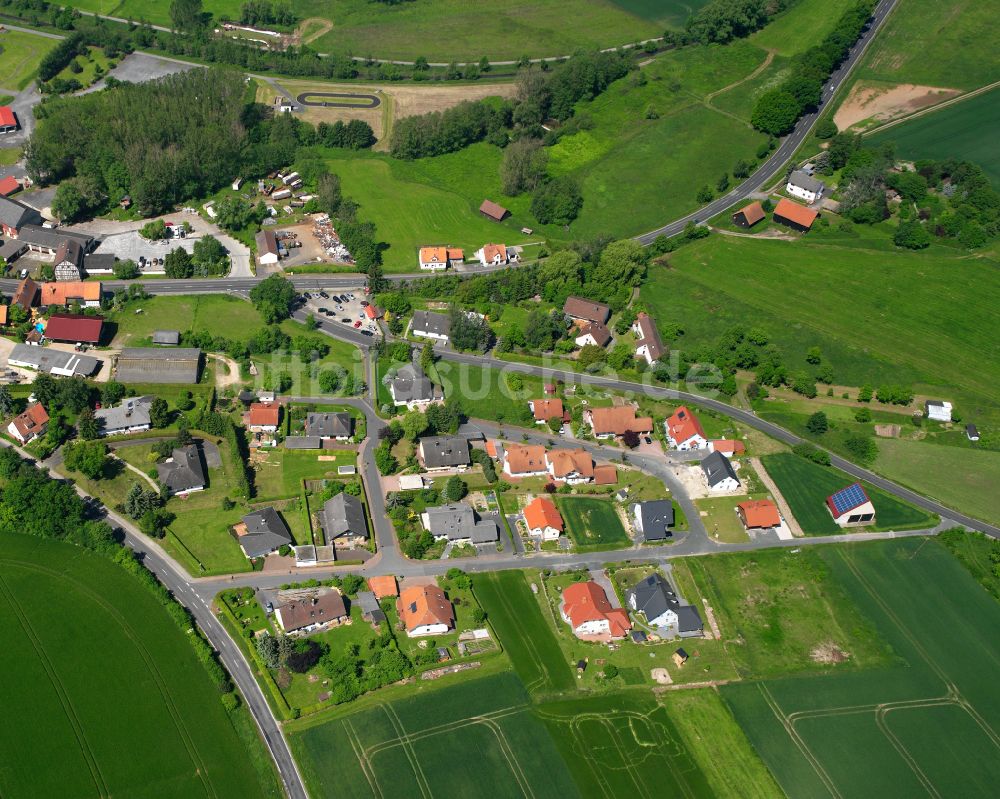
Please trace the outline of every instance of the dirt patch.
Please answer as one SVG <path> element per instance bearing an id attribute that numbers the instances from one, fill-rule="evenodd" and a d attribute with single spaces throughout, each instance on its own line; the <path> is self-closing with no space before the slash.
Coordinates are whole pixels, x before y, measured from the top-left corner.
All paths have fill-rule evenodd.
<path id="1" fill-rule="evenodd" d="M 887 438 L 898 438 L 901 433 L 901 426 L 897 424 L 877 424 L 874 428 L 876 436 Z"/>
<path id="2" fill-rule="evenodd" d="M 314 17 L 303 20 L 296 30 L 293 36 L 293 43 L 297 46 L 303 44 L 309 44 L 321 37 L 333 29 L 333 23 L 326 19 L 316 18 Z"/>
<path id="3" fill-rule="evenodd" d="M 651 670 L 651 678 L 657 683 L 661 685 L 670 685 L 673 681 L 666 668 L 655 668 Z"/>
<path id="4" fill-rule="evenodd" d="M 850 653 L 843 650 L 833 642 L 828 641 L 820 644 L 813 648 L 810 655 L 813 662 L 832 665 L 846 662 L 850 657 Z"/>
<path id="5" fill-rule="evenodd" d="M 883 122 L 918 111 L 956 96 L 961 93 L 954 89 L 908 84 L 901 84 L 893 86 L 859 81 L 853 88 L 834 116 L 834 121 L 839 130 L 843 131 L 862 122 L 870 123 Z"/>

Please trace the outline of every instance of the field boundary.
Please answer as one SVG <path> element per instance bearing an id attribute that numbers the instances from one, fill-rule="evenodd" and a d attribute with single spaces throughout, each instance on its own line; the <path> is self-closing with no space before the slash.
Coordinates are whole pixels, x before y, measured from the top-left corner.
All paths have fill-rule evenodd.
<path id="1" fill-rule="evenodd" d="M 1000 80 L 945 100 L 940 103 L 919 110 L 912 113 L 889 121 L 884 124 L 861 132 L 862 137 L 867 137 L 873 134 L 882 132 L 899 125 L 936 112 L 1000 87 Z"/>

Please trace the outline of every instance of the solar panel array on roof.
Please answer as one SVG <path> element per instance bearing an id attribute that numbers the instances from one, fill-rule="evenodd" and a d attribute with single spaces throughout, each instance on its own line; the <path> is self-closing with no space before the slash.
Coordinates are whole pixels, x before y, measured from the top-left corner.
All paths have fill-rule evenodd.
<path id="1" fill-rule="evenodd" d="M 839 516 L 867 502 L 868 498 L 860 484 L 855 483 L 833 494 L 830 499 Z"/>

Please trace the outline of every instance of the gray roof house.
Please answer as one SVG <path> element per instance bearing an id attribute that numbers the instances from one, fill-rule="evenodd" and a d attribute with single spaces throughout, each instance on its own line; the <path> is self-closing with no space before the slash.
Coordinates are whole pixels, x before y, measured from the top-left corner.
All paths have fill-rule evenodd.
<path id="1" fill-rule="evenodd" d="M 238 542 L 247 558 L 264 557 L 284 545 L 293 545 L 293 539 L 287 526 L 274 507 L 267 507 L 243 517 L 240 524 L 236 526 Z"/>
<path id="2" fill-rule="evenodd" d="M 353 432 L 353 420 L 349 413 L 343 412 L 334 413 L 308 413 L 305 422 L 305 436 L 316 437 L 323 439 L 332 439 L 344 440 L 349 439 Z"/>
<path id="3" fill-rule="evenodd" d="M 426 529 L 437 539 L 457 543 L 486 544 L 496 542 L 499 538 L 499 529 L 496 522 L 491 520 L 477 520 L 477 514 L 471 506 L 459 503 L 428 508 L 422 515 L 422 521 Z"/>
<path id="4" fill-rule="evenodd" d="M 671 500 L 655 500 L 653 501 L 639 502 L 634 505 L 633 514 L 634 526 L 637 532 L 641 533 L 645 541 L 663 541 L 672 535 L 671 529 L 675 523 L 675 510 Z"/>
<path id="5" fill-rule="evenodd" d="M 340 537 L 355 538 L 368 538 L 368 527 L 362 502 L 355 496 L 343 492 L 334 496 L 324 504 L 322 511 L 322 526 L 328 542 Z"/>
<path id="6" fill-rule="evenodd" d="M 471 463 L 468 439 L 455 436 L 432 436 L 419 438 L 418 451 L 421 460 L 426 470 L 459 468 L 467 466 Z"/>
<path id="7" fill-rule="evenodd" d="M 732 464 L 721 452 L 714 451 L 700 463 L 710 489 L 719 490 L 734 490 L 741 485 Z"/>
<path id="8" fill-rule="evenodd" d="M 190 444 L 183 447 L 175 448 L 170 457 L 164 462 L 157 464 L 157 468 L 159 479 L 167 488 L 170 493 L 175 495 L 188 493 L 205 489 L 207 481 L 199 447 L 195 444 Z"/>
<path id="9" fill-rule="evenodd" d="M 642 613 L 649 625 L 663 630 L 666 636 L 695 637 L 703 634 L 703 623 L 697 609 L 690 605 L 683 605 L 668 581 L 657 573 L 648 576 L 626 592 L 626 601 L 632 613 Z"/>
<path id="10" fill-rule="evenodd" d="M 149 395 L 140 397 L 129 397 L 124 399 L 119 406 L 102 408 L 94 412 L 94 416 L 97 422 L 101 435 L 106 436 L 145 431 L 151 429 L 150 409 L 155 397 Z"/>
<path id="11" fill-rule="evenodd" d="M 54 265 L 54 273 L 56 281 L 77 281 L 86 275 L 83 269 L 84 249 L 77 240 L 63 239 L 56 251 Z"/>
<path id="12" fill-rule="evenodd" d="M 164 346 L 177 346 L 180 341 L 180 333 L 176 330 L 157 330 L 153 332 L 152 339 L 153 344 Z"/>
<path id="13" fill-rule="evenodd" d="M 421 310 L 416 310 L 413 315 L 410 329 L 413 335 L 447 341 L 450 335 L 451 318 L 447 315 Z"/>
<path id="14" fill-rule="evenodd" d="M 30 224 L 41 225 L 43 220 L 39 212 L 35 209 L 15 199 L 0 196 L 0 226 L 8 237 L 16 237 L 17 232 L 24 226 Z"/>
<path id="15" fill-rule="evenodd" d="M 385 621 L 386 617 L 379 604 L 375 594 L 371 591 L 358 591 L 355 602 L 361 610 L 363 619 L 370 622 L 378 624 Z"/>
<path id="16" fill-rule="evenodd" d="M 826 188 L 825 184 L 821 181 L 802 170 L 796 170 L 789 175 L 786 186 L 786 190 L 792 195 L 811 202 L 821 197 Z"/>
<path id="17" fill-rule="evenodd" d="M 83 249 L 84 253 L 88 252 L 93 246 L 95 239 L 92 235 L 67 230 L 63 228 L 54 229 L 43 227 L 40 219 L 39 222 L 26 224 L 19 233 L 18 238 L 26 242 L 33 249 L 51 254 L 55 254 L 62 242 L 68 240 L 76 241 Z"/>
<path id="18" fill-rule="evenodd" d="M 411 408 L 441 399 L 443 395 L 440 390 L 425 374 L 419 365 L 415 363 L 409 363 L 400 367 L 394 375 L 384 379 L 396 406 L 407 406 Z"/>

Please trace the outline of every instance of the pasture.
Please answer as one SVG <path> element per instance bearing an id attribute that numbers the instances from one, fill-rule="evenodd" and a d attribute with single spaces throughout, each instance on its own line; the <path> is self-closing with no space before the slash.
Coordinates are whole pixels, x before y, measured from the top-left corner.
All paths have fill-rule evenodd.
<path id="1" fill-rule="evenodd" d="M 56 40 L 43 37 L 30 33 L 7 30 L 0 35 L 0 86 L 5 91 L 16 92 L 26 87 L 33 79 L 40 63 L 44 57 L 56 44 Z"/>
<path id="2" fill-rule="evenodd" d="M 800 0 L 778 15 L 766 26 L 749 37 L 749 41 L 766 50 L 772 50 L 784 56 L 796 55 L 823 39 L 835 26 L 843 12 L 852 5 L 851 0 Z"/>
<path id="3" fill-rule="evenodd" d="M 813 671 L 851 671 L 890 663 L 891 654 L 869 621 L 858 608 L 852 597 L 836 580 L 816 549 L 809 547 L 797 552 L 775 549 L 688 559 L 684 561 L 695 584 L 713 608 L 728 646 L 727 651 L 739 676 L 745 679 Z M 697 604 L 697 599 L 683 584 L 679 585 L 686 599 Z"/>
<path id="4" fill-rule="evenodd" d="M 149 345 L 153 331 L 163 329 L 174 329 L 182 332 L 189 331 L 208 330 L 217 335 L 229 338 L 245 339 L 263 323 L 253 304 L 223 295 L 194 295 L 190 296 L 157 296 L 130 305 L 110 318 L 117 328 L 113 344 L 120 347 L 140 347 Z"/>
<path id="5" fill-rule="evenodd" d="M 825 503 L 826 497 L 856 481 L 850 476 L 831 467 L 820 466 L 788 452 L 763 456 L 762 463 L 778 487 L 806 535 L 826 535 L 852 531 L 860 528 L 842 529 L 836 525 Z M 937 525 L 938 519 L 866 483 L 861 482 L 876 510 L 876 519 L 872 529 L 891 530 L 929 528 Z"/>
<path id="6" fill-rule="evenodd" d="M 0 650 L 0 665 L 16 690 L 5 693 L 5 722 L 0 733 L 5 762 L 0 771 L 0 792 L 6 797 L 121 795 L 134 797 L 279 796 L 277 785 L 262 787 L 248 763 L 248 753 L 183 633 L 146 589 L 115 565 L 77 547 L 26 536 L 0 537 L 0 621 L 5 631 L 5 644 Z M 52 751 L 58 751 L 58 766 L 53 768 Z"/>
<path id="7" fill-rule="evenodd" d="M 685 330 L 674 346 L 691 349 L 714 343 L 727 328 L 751 321 L 766 332 L 792 374 L 810 368 L 805 359 L 808 348 L 819 346 L 824 362 L 832 365 L 837 384 L 855 386 L 897 383 L 914 387 L 920 394 L 949 396 L 970 414 L 998 414 L 995 387 L 1000 378 L 1000 340 L 992 334 L 993 296 L 1000 292 L 1000 271 L 989 257 L 973 259 L 937 246 L 920 253 L 895 251 L 871 232 L 848 225 L 844 229 L 822 228 L 795 242 L 714 236 L 681 249 L 669 256 L 669 268 L 653 266 L 642 290 L 644 302 L 660 324 L 677 323 Z"/>
<path id="8" fill-rule="evenodd" d="M 926 158 L 941 159 L 953 158 L 969 160 L 981 166 L 996 187 L 1000 187 L 1000 149 L 996 145 L 1000 132 L 1000 87 L 874 133 L 867 140 L 874 144 L 894 142 L 898 157 L 913 160 Z"/>
<path id="9" fill-rule="evenodd" d="M 565 496 L 557 498 L 557 504 L 566 524 L 568 534 L 575 544 L 576 550 L 582 552 L 627 547 L 631 542 L 618 515 L 616 505 L 610 500 L 585 497 L 576 497 Z"/>
<path id="10" fill-rule="evenodd" d="M 490 624 L 519 676 L 530 692 L 551 692 L 576 690 L 569 663 L 561 650 L 550 626 L 539 612 L 538 604 L 531 592 L 524 571 L 505 571 L 480 574 L 475 577 L 474 592 L 487 614 Z"/>
<path id="11" fill-rule="evenodd" d="M 725 685 L 720 690 L 755 747 L 788 796 L 834 796 L 875 795 L 888 797 L 988 795 L 1000 774 L 1000 693 L 988 675 L 1000 664 L 996 643 L 1000 634 L 1000 608 L 993 597 L 981 589 L 948 551 L 934 540 L 916 538 L 824 548 L 818 552 L 842 590 L 849 594 L 893 650 L 895 661 L 880 669 Z"/>
<path id="12" fill-rule="evenodd" d="M 373 702 L 361 710 L 320 714 L 308 720 L 288 725 L 289 741 L 312 796 L 358 799 L 362 797 L 430 795 L 520 797 L 571 797 L 580 795 L 545 727 L 533 714 L 525 688 L 514 674 L 507 672 L 449 685 L 446 691 L 438 687 L 389 702 Z"/>

